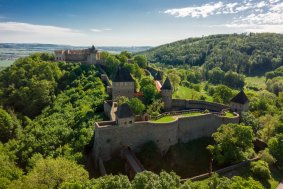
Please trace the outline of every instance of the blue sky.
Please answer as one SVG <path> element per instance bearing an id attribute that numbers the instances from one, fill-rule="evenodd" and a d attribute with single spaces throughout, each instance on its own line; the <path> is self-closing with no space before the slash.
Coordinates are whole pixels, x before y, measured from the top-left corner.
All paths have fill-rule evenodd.
<path id="1" fill-rule="evenodd" d="M 130 46 L 149 45 L 154 46 L 190 37 L 197 37 L 205 35 L 224 33 L 265 32 L 270 32 L 283 33 L 283 0 L 246 0 L 242 1 L 232 0 L 211 1 L 207 0 L 0 0 L 0 42 L 27 43 L 45 43 L 79 45 L 89 45 L 94 44 L 100 46 Z"/>

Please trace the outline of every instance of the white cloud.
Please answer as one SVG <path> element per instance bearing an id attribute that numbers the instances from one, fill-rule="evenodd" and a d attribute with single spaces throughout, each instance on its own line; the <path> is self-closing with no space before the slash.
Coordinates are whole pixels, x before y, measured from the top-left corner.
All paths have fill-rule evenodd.
<path id="1" fill-rule="evenodd" d="M 112 31 L 112 29 L 108 28 L 104 29 L 90 29 L 90 31 L 95 32 L 101 32 L 108 31 Z"/>
<path id="2" fill-rule="evenodd" d="M 225 5 L 221 2 L 216 2 L 218 3 L 211 3 L 205 4 L 201 6 L 195 7 L 189 7 L 177 9 L 169 9 L 164 12 L 165 13 L 173 16 L 180 17 L 187 17 L 187 16 L 199 18 L 197 17 L 206 17 L 210 15 L 216 14 L 217 11 Z"/>
<path id="3" fill-rule="evenodd" d="M 87 41 L 87 35 L 77 30 L 72 29 L 68 28 L 53 26 L 43 25 L 39 25 L 27 23 L 13 22 L 0 22 L 0 37 L 0 42 L 4 43 L 8 42 L 21 43 L 46 43 L 63 44 L 67 44 L 65 43 L 77 45 L 82 44 L 82 40 Z"/>
<path id="4" fill-rule="evenodd" d="M 237 2 L 223 3 L 222 1 L 209 3 L 198 6 L 194 6 L 182 8 L 169 9 L 163 12 L 167 14 L 177 17 L 194 17 L 192 18 L 205 17 L 214 15 L 225 14 L 233 14 L 241 12 L 248 11 L 262 12 L 262 8 L 263 9 L 271 4 L 273 4 L 279 2 L 278 0 L 269 0 L 271 1 L 264 0 L 259 2 L 254 0 L 247 0 L 249 1 Z"/>
<path id="5" fill-rule="evenodd" d="M 34 34 L 38 34 L 57 35 L 64 35 L 73 36 L 79 35 L 83 34 L 79 32 L 79 31 L 67 28 L 53 26 L 43 25 L 38 25 L 26 23 L 14 22 L 0 22 L 0 30 L 1 32 L 5 31 L 16 32 L 30 33 Z"/>
<path id="6" fill-rule="evenodd" d="M 224 3 L 220 1 L 215 3 L 204 4 L 200 6 L 196 7 L 189 7 L 178 9 L 170 9 L 165 11 L 164 13 L 169 14 L 176 17 L 191 17 L 195 18 L 202 17 L 225 14 L 236 14 L 230 23 L 228 24 L 217 25 L 219 26 L 229 28 L 241 29 L 241 31 L 250 32 L 276 32 L 283 33 L 283 2 L 280 0 L 245 0 L 241 2 L 236 2 Z"/>
<path id="7" fill-rule="evenodd" d="M 262 24 L 264 25 L 248 24 L 226 24 L 225 27 L 230 28 L 234 28 L 232 29 L 238 28 L 236 29 L 241 29 L 245 32 L 251 32 L 255 33 L 268 32 L 283 33 L 283 24 L 278 25 Z"/>

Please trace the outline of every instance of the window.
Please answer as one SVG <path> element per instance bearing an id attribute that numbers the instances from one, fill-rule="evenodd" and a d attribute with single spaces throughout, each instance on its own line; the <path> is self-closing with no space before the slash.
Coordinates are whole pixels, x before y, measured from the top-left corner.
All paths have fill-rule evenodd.
<path id="1" fill-rule="evenodd" d="M 129 121 L 129 124 L 132 124 L 132 121 Z"/>

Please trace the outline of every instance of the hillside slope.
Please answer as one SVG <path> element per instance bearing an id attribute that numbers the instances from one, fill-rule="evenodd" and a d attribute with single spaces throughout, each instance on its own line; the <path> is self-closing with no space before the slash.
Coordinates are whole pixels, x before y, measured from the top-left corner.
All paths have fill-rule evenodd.
<path id="1" fill-rule="evenodd" d="M 158 62 L 170 65 L 178 65 L 187 64 L 191 66 L 203 66 L 210 70 L 215 67 L 219 67 L 225 71 L 231 70 L 249 75 L 259 75 L 283 65 L 283 34 L 264 33 L 256 34 L 251 34 L 239 34 L 215 35 L 199 38 L 190 38 L 157 47 L 140 53 L 146 55 L 150 61 L 154 63 Z"/>

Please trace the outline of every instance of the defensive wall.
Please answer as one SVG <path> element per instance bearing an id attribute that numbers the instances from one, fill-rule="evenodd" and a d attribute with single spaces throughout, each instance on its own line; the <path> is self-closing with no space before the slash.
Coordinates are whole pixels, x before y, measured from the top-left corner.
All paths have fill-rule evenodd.
<path id="1" fill-rule="evenodd" d="M 95 126 L 94 154 L 97 161 L 99 157 L 104 160 L 109 160 L 112 155 L 118 155 L 123 147 L 128 146 L 134 151 L 139 151 L 144 144 L 150 141 L 154 141 L 162 153 L 164 153 L 168 150 L 170 146 L 174 145 L 179 142 L 185 143 L 198 138 L 211 136 L 221 124 L 234 123 L 239 123 L 239 115 L 235 113 L 235 117 L 226 117 L 213 113 L 208 113 L 203 115 L 184 117 L 176 117 L 175 121 L 164 123 L 157 123 L 148 121 L 136 122 L 128 126 L 118 126 L 115 121 L 97 122 Z"/>

